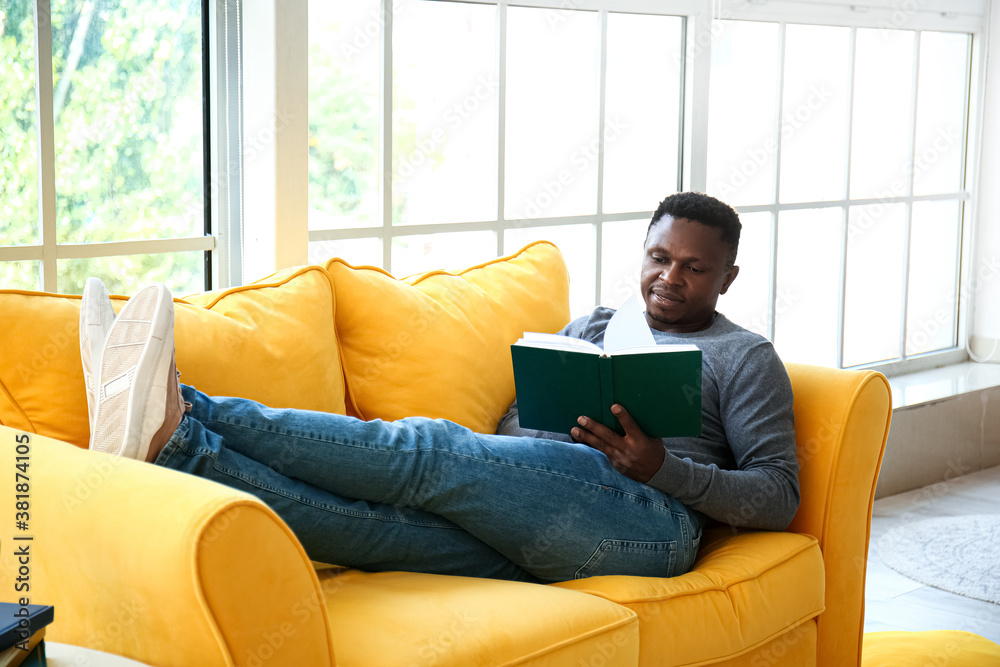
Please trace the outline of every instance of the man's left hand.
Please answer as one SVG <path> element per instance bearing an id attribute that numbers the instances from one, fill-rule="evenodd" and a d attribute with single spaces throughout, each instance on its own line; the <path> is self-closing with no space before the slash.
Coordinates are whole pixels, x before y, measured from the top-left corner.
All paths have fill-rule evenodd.
<path id="1" fill-rule="evenodd" d="M 612 413 L 617 417 L 625 432 L 624 437 L 588 417 L 580 417 L 578 421 L 579 427 L 573 428 L 571 432 L 573 439 L 600 451 L 606 455 L 614 468 L 631 479 L 644 483 L 648 482 L 661 467 L 665 454 L 662 440 L 645 435 L 624 408 L 616 403 L 612 408 Z"/>

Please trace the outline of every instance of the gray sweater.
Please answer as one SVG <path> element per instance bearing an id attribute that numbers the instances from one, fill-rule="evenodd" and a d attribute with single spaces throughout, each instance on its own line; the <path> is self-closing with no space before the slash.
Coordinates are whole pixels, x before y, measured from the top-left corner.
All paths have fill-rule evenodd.
<path id="1" fill-rule="evenodd" d="M 691 343 L 703 351 L 702 405 L 704 426 L 700 437 L 664 438 L 666 455 L 660 470 L 646 483 L 714 519 L 735 526 L 767 530 L 786 530 L 799 505 L 798 464 L 796 457 L 791 386 L 785 367 L 767 339 L 742 328 L 718 313 L 711 327 L 694 333 L 675 334 L 652 330 L 656 343 Z M 570 322 L 560 333 L 603 345 L 604 332 L 614 310 L 599 306 L 592 314 Z M 572 441 L 568 435 L 523 429 L 518 424 L 516 399 L 509 412 L 499 422 L 496 433 Z"/>

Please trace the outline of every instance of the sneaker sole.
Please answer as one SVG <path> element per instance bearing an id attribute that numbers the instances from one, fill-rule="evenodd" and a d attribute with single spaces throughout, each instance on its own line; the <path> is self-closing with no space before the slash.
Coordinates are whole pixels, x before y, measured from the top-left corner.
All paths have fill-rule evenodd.
<path id="1" fill-rule="evenodd" d="M 98 410 L 95 420 L 97 427 L 90 448 L 95 450 L 143 460 L 148 452 L 149 440 L 162 424 L 167 392 L 164 378 L 168 374 L 172 351 L 173 321 L 172 298 L 163 285 L 151 285 L 138 292 L 122 309 L 108 333 L 101 364 Z"/>
<path id="2" fill-rule="evenodd" d="M 97 396 L 99 377 L 95 377 L 95 372 L 100 370 L 100 362 L 105 336 L 113 323 L 115 316 L 107 291 L 100 280 L 92 277 L 87 279 L 83 292 L 81 304 L 80 334 L 81 358 L 84 371 L 88 405 L 88 414 L 91 431 L 93 430 L 97 403 Z"/>

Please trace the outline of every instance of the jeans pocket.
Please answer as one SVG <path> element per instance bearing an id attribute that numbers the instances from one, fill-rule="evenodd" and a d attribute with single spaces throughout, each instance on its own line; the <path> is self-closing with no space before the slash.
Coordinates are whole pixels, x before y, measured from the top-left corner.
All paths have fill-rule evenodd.
<path id="1" fill-rule="evenodd" d="M 647 542 L 604 539 L 587 561 L 576 573 L 576 578 L 609 575 L 647 576 L 652 577 L 668 577 L 673 576 L 677 558 L 677 541 L 661 541 Z"/>

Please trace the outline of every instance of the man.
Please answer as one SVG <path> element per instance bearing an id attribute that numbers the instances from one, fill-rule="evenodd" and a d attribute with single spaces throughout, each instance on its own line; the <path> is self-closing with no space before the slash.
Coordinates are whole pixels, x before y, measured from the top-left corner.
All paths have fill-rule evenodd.
<path id="1" fill-rule="evenodd" d="M 406 570 L 544 582 L 607 574 L 674 576 L 689 570 L 695 559 L 705 517 L 759 528 L 784 529 L 798 505 L 798 490 L 789 381 L 769 342 L 736 326 L 714 311 L 717 299 L 735 279 L 739 221 L 733 209 L 703 194 L 685 193 L 666 198 L 652 219 L 644 248 L 642 288 L 647 320 L 659 341 L 689 338 L 704 349 L 704 433 L 702 438 L 658 440 L 645 437 L 620 405 L 614 409 L 626 432 L 622 438 L 583 415 L 570 441 L 478 434 L 448 421 L 411 418 L 389 423 L 307 411 L 272 409 L 244 399 L 210 397 L 178 382 L 173 360 L 173 301 L 163 285 L 147 286 L 131 299 L 105 331 L 110 305 L 99 281 L 88 282 L 81 314 L 81 349 L 85 368 L 100 374 L 87 380 L 93 416 L 91 448 L 190 473 L 250 492 L 269 504 L 290 526 L 313 560 L 373 570 Z M 600 340 L 611 310 L 602 309 L 567 326 L 565 333 Z M 515 406 L 499 427 L 502 432 L 518 432 Z"/>

